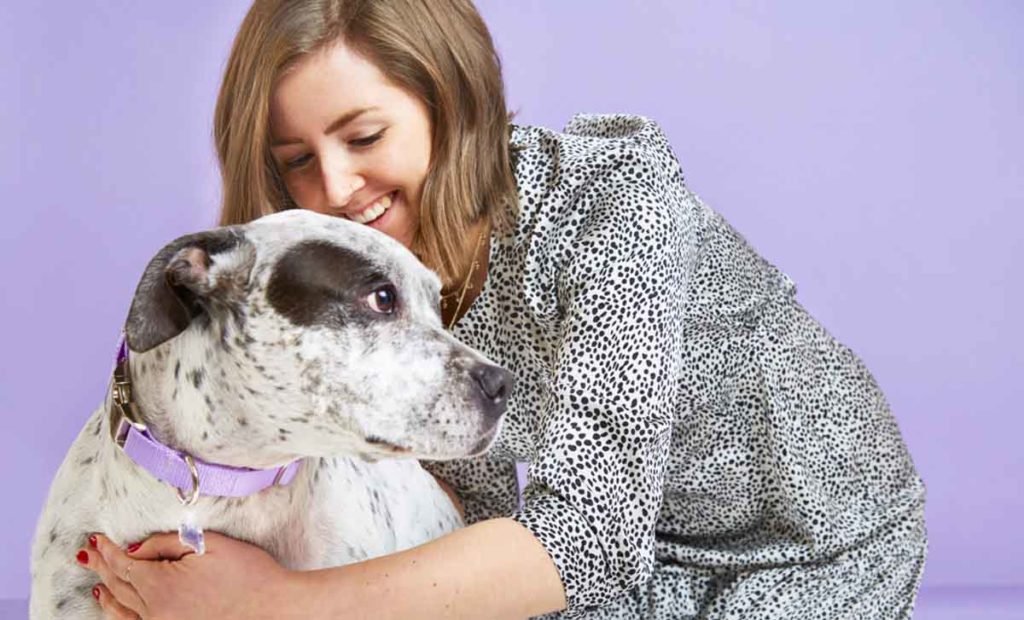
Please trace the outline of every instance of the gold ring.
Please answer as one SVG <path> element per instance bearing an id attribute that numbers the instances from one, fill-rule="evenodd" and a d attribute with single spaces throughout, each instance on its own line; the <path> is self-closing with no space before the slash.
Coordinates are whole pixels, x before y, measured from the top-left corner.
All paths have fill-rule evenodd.
<path id="1" fill-rule="evenodd" d="M 133 565 L 135 561 L 131 560 L 127 566 L 124 573 L 123 581 L 131 583 L 130 576 L 130 572 Z"/>

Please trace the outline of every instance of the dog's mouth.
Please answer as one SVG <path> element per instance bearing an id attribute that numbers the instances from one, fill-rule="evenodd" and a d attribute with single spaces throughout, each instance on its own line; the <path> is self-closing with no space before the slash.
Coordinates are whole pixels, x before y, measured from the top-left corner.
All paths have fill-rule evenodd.
<path id="1" fill-rule="evenodd" d="M 368 444 L 385 449 L 391 452 L 398 453 L 407 453 L 411 451 L 411 449 L 394 444 L 375 436 L 368 436 L 365 440 Z"/>

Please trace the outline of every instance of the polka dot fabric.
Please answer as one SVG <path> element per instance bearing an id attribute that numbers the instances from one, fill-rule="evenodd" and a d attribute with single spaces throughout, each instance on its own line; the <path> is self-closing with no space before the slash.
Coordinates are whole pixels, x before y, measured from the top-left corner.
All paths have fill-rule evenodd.
<path id="1" fill-rule="evenodd" d="M 500 438 L 484 458 L 425 464 L 464 497 L 469 522 L 509 515 L 535 534 L 553 559 L 565 587 L 569 608 L 551 618 L 906 618 L 911 612 L 925 557 L 924 491 L 883 395 L 858 357 L 828 334 L 796 301 L 793 281 L 758 255 L 736 231 L 688 190 L 668 142 L 656 124 L 639 116 L 579 116 L 560 133 L 537 127 L 513 127 L 512 139 L 521 205 L 513 229 L 493 234 L 487 285 L 455 329 L 456 336 L 514 372 L 518 380 Z M 514 462 L 530 463 L 522 508 L 518 506 Z"/>

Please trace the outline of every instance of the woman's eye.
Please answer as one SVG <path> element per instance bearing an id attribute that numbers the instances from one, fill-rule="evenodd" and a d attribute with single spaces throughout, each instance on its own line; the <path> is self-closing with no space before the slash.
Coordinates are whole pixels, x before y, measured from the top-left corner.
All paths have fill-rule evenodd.
<path id="1" fill-rule="evenodd" d="M 367 302 L 374 311 L 383 314 L 393 314 L 397 303 L 397 294 L 395 290 L 392 286 L 384 286 L 373 291 L 367 298 Z"/>
<path id="2" fill-rule="evenodd" d="M 350 144 L 359 147 L 369 146 L 375 143 L 381 139 L 384 133 L 384 129 L 374 134 L 366 137 L 354 139 L 350 141 Z"/>
<path id="3" fill-rule="evenodd" d="M 311 158 L 311 155 L 305 154 L 286 161 L 285 166 L 288 170 L 292 170 L 303 167 Z"/>

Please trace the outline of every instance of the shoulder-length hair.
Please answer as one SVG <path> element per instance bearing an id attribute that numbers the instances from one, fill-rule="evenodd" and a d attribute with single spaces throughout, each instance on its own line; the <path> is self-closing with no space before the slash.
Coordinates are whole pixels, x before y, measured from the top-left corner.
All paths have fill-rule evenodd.
<path id="1" fill-rule="evenodd" d="M 386 77 L 423 102 L 429 112 L 432 131 L 431 159 L 420 200 L 420 226 L 411 248 L 424 263 L 435 270 L 447 286 L 455 282 L 468 229 L 483 216 L 494 226 L 507 227 L 517 206 L 517 191 L 509 154 L 509 115 L 506 106 L 500 61 L 486 26 L 470 0 L 256 0 L 247 14 L 234 41 L 216 104 L 214 134 L 223 182 L 221 225 L 243 223 L 273 212 L 295 207 L 270 154 L 269 108 L 272 89 L 280 76 L 307 56 L 339 40 L 377 65 Z"/>

